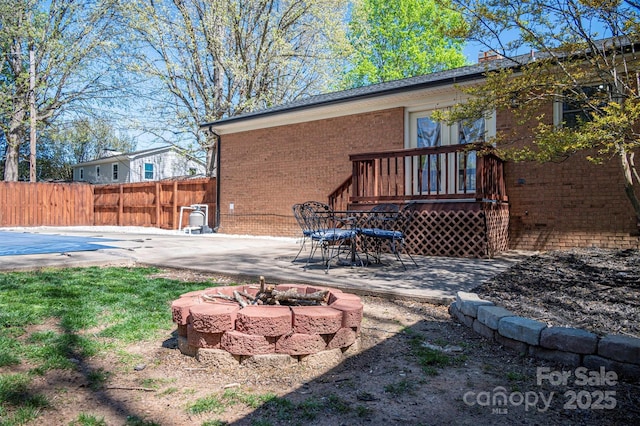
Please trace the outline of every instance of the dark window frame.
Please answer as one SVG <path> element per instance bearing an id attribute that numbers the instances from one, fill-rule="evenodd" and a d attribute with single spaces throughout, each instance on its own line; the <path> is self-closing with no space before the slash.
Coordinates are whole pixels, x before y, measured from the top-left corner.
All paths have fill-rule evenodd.
<path id="1" fill-rule="evenodd" d="M 143 167 L 144 177 L 145 180 L 153 180 L 154 178 L 155 171 L 154 164 L 152 163 L 144 163 Z M 150 170 L 147 169 L 147 166 L 150 166 Z"/>
<path id="2" fill-rule="evenodd" d="M 113 181 L 117 181 L 119 178 L 119 168 L 117 163 L 113 163 L 112 166 L 112 179 Z"/>
<path id="3" fill-rule="evenodd" d="M 576 128 L 580 122 L 590 121 L 591 117 L 588 112 L 584 107 L 584 100 L 569 100 L 566 92 L 560 105 L 561 107 L 559 121 L 561 126 L 567 128 Z M 596 99 L 596 95 L 603 94 L 602 99 L 599 103 L 600 107 L 606 105 L 610 98 L 610 89 L 608 86 L 601 84 L 597 84 L 593 85 L 586 85 L 579 88 L 589 99 Z"/>

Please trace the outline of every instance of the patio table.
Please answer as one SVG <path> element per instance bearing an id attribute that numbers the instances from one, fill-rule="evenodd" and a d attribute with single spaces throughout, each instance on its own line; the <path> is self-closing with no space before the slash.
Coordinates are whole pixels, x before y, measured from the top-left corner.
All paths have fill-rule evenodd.
<path id="1" fill-rule="evenodd" d="M 361 226 L 363 222 L 366 222 L 366 217 L 370 212 L 363 210 L 345 210 L 343 211 L 334 211 L 336 221 L 348 226 L 350 230 L 356 231 L 356 238 L 352 238 L 350 242 L 349 258 L 342 260 L 339 259 L 337 263 L 342 266 L 355 266 L 359 263 L 363 268 L 369 262 L 366 262 L 359 256 L 357 248 L 357 237 L 361 235 Z"/>

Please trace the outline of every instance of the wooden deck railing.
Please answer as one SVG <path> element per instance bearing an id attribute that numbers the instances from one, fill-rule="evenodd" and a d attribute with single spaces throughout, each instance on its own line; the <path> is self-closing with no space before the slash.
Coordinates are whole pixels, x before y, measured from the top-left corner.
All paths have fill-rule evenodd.
<path id="1" fill-rule="evenodd" d="M 503 161 L 496 155 L 492 146 L 485 144 L 467 144 L 428 148 L 419 148 L 350 155 L 353 167 L 350 189 L 345 189 L 347 181 L 329 196 L 330 205 L 332 200 L 336 203 L 345 198 L 346 192 L 350 203 L 402 202 L 409 200 L 450 200 L 465 199 L 507 201 L 504 178 Z"/>
<path id="2" fill-rule="evenodd" d="M 350 199 L 353 177 L 349 176 L 344 182 L 329 195 L 328 199 L 328 203 L 334 211 L 343 211 L 348 209 Z"/>

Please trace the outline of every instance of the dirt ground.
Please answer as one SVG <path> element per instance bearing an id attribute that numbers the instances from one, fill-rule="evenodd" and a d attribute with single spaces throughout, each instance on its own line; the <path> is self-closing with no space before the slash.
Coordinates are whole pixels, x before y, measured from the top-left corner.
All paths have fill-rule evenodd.
<path id="1" fill-rule="evenodd" d="M 534 256 L 518 264 L 473 290 L 484 298 L 524 316 L 555 326 L 569 326 L 589 330 L 599 335 L 614 334 L 628 335 L 640 338 L 640 250 L 607 250 L 595 249 L 550 252 Z"/>
<path id="2" fill-rule="evenodd" d="M 52 371 L 35 382 L 33 390 L 47 394 L 52 407 L 43 410 L 34 425 L 68 425 L 82 413 L 104 419 L 107 425 L 153 424 L 166 425 L 374 425 L 387 424 L 410 425 L 556 425 L 637 424 L 640 420 L 640 384 L 620 381 L 586 385 L 571 379 L 567 384 L 554 385 L 547 380 L 537 381 L 539 369 L 575 373 L 574 369 L 528 358 L 486 340 L 451 319 L 446 307 L 408 301 L 365 297 L 360 352 L 335 366 L 313 371 L 297 367 L 267 371 L 255 370 L 242 367 L 226 371 L 209 368 L 179 352 L 174 330 L 169 329 L 161 339 L 140 343 L 111 354 L 81 361 L 75 371 Z M 506 272 L 482 288 L 502 305 L 501 297 L 508 297 L 522 310 L 528 309 L 557 324 L 571 324 L 574 317 L 584 328 L 612 327 L 617 332 L 637 333 L 639 252 L 603 254 L 553 254 L 536 256 Z M 571 312 L 590 291 L 607 304 L 606 312 L 620 312 L 629 322 L 599 320 L 591 327 L 583 314 L 570 318 L 561 308 L 569 305 Z M 253 405 L 245 398 L 230 399 L 214 412 L 190 414 L 189 408 L 196 400 L 225 392 L 246 395 L 275 394 L 283 399 Z M 562 297 L 558 281 L 569 276 L 593 284 L 585 291 Z M 190 272 L 166 270 L 161 276 L 192 281 L 211 278 Z M 424 369 L 420 363 L 425 361 L 415 347 L 437 351 L 439 362 Z M 98 372 L 106 379 L 96 390 L 91 384 Z M 636 303 L 623 308 L 618 303 L 622 294 Z M 506 405 L 498 405 L 500 395 L 507 395 Z M 542 309 L 547 299 L 551 307 L 546 311 Z M 604 404 L 596 404 L 606 392 Z M 220 276 L 221 283 L 231 280 Z"/>

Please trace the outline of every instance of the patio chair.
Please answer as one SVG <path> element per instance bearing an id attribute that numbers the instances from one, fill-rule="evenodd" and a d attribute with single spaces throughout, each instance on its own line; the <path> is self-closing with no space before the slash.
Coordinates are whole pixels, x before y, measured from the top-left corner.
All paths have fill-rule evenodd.
<path id="1" fill-rule="evenodd" d="M 304 203 L 293 204 L 292 209 L 294 217 L 301 229 L 302 233 L 302 241 L 301 246 L 298 252 L 292 261 L 295 262 L 298 258 L 305 246 L 306 241 L 311 237 L 312 231 L 310 227 L 307 224 L 303 216 L 303 211 Z"/>
<path id="2" fill-rule="evenodd" d="M 322 260 L 326 267 L 325 273 L 328 273 L 332 259 L 338 259 L 340 254 L 347 242 L 351 243 L 355 238 L 357 234 L 355 229 L 340 227 L 344 224 L 337 219 L 332 209 L 326 204 L 319 202 L 307 202 L 302 205 L 301 213 L 305 224 L 311 232 L 310 234 L 311 246 L 310 253 L 304 269 L 306 270 L 318 248 L 321 248 Z"/>
<path id="3" fill-rule="evenodd" d="M 406 266 L 400 255 L 404 248 L 405 234 L 413 218 L 416 207 L 416 203 L 410 203 L 400 212 L 397 205 L 389 204 L 380 204 L 370 210 L 365 227 L 359 229 L 359 233 L 364 237 L 363 240 L 364 250 L 368 260 L 370 253 L 377 263 L 380 263 L 383 244 L 387 243 L 391 252 L 400 262 L 406 271 Z M 417 264 L 409 252 L 406 253 L 417 267 Z M 372 254 L 368 247 L 371 243 L 373 250 Z"/>

